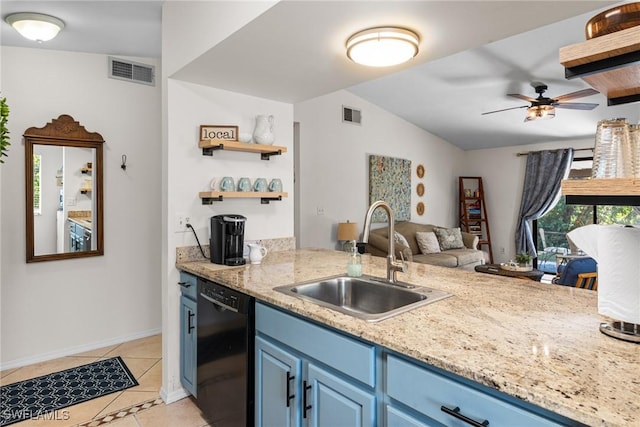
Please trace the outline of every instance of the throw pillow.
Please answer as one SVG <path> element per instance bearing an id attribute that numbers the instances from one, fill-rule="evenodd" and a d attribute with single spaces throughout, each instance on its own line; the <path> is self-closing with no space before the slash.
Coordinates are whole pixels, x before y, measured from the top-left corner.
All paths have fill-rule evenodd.
<path id="1" fill-rule="evenodd" d="M 409 245 L 408 241 L 406 239 L 403 235 L 396 231 L 394 231 L 394 239 L 395 243 L 404 245 L 404 246 L 408 247 Z"/>
<path id="2" fill-rule="evenodd" d="M 416 237 L 417 243 L 422 254 L 430 254 L 437 253 L 441 252 L 439 243 L 436 236 L 434 232 L 416 232 Z"/>
<path id="3" fill-rule="evenodd" d="M 464 248 L 464 245 L 460 228 L 450 228 L 434 227 L 434 232 L 436 236 L 442 251 L 453 249 L 457 249 Z"/>

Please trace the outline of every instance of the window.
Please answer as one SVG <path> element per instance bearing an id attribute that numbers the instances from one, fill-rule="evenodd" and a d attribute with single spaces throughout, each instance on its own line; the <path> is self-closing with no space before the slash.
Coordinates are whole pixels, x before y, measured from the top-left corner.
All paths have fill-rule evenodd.
<path id="1" fill-rule="evenodd" d="M 556 270 L 556 255 L 573 253 L 580 248 L 572 247 L 565 234 L 576 228 L 590 224 L 616 224 L 635 225 L 640 224 L 640 207 L 636 206 L 580 205 L 566 205 L 563 197 L 561 197 L 555 207 L 533 224 L 534 236 L 538 253 L 537 268 L 548 273 L 555 274 Z M 587 158 L 576 158 L 572 163 L 569 179 L 587 179 L 591 177 L 592 157 Z"/>
<path id="2" fill-rule="evenodd" d="M 33 156 L 33 199 L 34 215 L 40 215 L 41 213 L 41 175 L 41 155 L 35 154 Z"/>

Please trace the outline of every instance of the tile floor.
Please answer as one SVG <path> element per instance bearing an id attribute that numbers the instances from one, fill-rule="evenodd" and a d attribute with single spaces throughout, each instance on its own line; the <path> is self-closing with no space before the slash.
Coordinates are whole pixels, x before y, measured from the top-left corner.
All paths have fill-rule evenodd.
<path id="1" fill-rule="evenodd" d="M 166 406 L 159 397 L 162 370 L 161 357 L 161 335 L 156 335 L 100 349 L 0 372 L 0 384 L 4 385 L 116 356 L 120 356 L 138 381 L 138 386 L 104 396 L 60 410 L 37 419 L 23 421 L 12 425 L 16 427 L 89 427 L 107 426 L 112 427 L 203 427 L 209 425 L 190 398 L 186 398 Z"/>

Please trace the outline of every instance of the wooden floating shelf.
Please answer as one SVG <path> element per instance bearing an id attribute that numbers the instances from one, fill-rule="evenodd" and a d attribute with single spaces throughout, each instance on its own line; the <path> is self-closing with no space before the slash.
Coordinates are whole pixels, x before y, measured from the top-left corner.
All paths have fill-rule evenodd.
<path id="1" fill-rule="evenodd" d="M 612 178 L 610 179 L 598 179 L 576 180 L 562 180 L 562 195 L 631 195 L 640 196 L 640 178 Z"/>
<path id="2" fill-rule="evenodd" d="M 241 151 L 242 152 L 257 153 L 261 155 L 261 159 L 265 160 L 269 160 L 270 156 L 275 155 L 280 155 L 287 152 L 287 148 L 283 146 L 267 145 L 259 144 L 243 143 L 236 141 L 224 141 L 200 140 L 199 147 L 202 148 L 203 154 L 211 156 L 215 150 Z"/>
<path id="3" fill-rule="evenodd" d="M 588 40 L 584 42 L 563 47 L 559 51 L 559 61 L 565 68 L 565 78 L 581 78 L 595 89 L 607 96 L 609 105 L 616 105 L 631 102 L 640 101 L 640 25 Z"/>
<path id="4" fill-rule="evenodd" d="M 278 201 L 289 196 L 287 192 L 229 192 L 207 191 L 205 192 L 200 192 L 199 196 L 202 200 L 202 205 L 209 205 L 216 201 L 223 201 L 224 199 L 239 198 L 260 198 L 262 204 L 267 204 L 271 201 Z"/>
<path id="5" fill-rule="evenodd" d="M 567 204 L 620 205 L 640 206 L 640 178 L 612 178 L 606 179 L 568 180 L 563 180 L 561 184 L 562 193 L 566 198 Z"/>

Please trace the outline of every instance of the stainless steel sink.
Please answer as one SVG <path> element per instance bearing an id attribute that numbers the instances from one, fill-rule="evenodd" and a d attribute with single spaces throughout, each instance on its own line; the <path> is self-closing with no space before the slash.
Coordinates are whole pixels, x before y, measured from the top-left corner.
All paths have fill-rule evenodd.
<path id="1" fill-rule="evenodd" d="M 397 285 L 390 284 L 384 280 L 367 276 L 356 278 L 344 276 L 337 276 L 313 282 L 276 287 L 275 290 L 285 294 L 292 295 L 358 318 L 371 322 L 376 322 L 419 307 L 436 302 L 452 295 L 445 292 L 429 288 L 415 286 L 410 289 Z"/>

